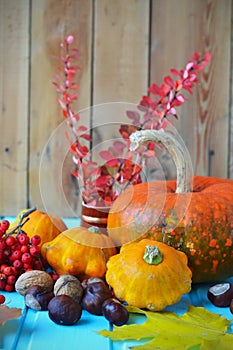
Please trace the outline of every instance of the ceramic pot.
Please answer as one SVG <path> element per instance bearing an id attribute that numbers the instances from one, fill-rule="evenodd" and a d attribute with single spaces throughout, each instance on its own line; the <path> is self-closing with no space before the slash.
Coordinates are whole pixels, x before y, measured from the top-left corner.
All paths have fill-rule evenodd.
<path id="1" fill-rule="evenodd" d="M 108 215 L 110 208 L 111 207 L 96 207 L 90 206 L 84 203 L 82 203 L 81 216 L 81 226 L 85 227 L 98 226 L 101 232 L 106 234 L 107 232 L 107 223 Z"/>

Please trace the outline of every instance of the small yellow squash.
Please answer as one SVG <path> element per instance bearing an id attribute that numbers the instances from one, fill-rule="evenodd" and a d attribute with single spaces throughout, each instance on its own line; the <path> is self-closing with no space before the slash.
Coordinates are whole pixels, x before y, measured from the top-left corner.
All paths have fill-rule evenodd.
<path id="1" fill-rule="evenodd" d="M 106 235 L 100 233 L 96 227 L 91 227 L 88 229 L 81 226 L 79 227 L 71 228 L 61 233 L 51 241 L 43 244 L 41 250 L 42 256 L 58 274 L 69 274 L 75 276 L 80 280 L 92 277 L 104 278 L 106 270 L 106 263 L 111 256 L 117 253 L 117 251 L 111 239 Z"/>
<path id="2" fill-rule="evenodd" d="M 61 218 L 59 217 L 52 216 L 45 212 L 39 210 L 35 210 L 35 211 L 28 215 L 29 220 L 23 225 L 23 229 L 27 234 L 30 238 L 34 235 L 38 235 L 41 237 L 41 241 L 40 245 L 41 247 L 43 243 L 50 241 L 56 237 L 59 234 L 67 229 L 67 227 Z"/>
<path id="3" fill-rule="evenodd" d="M 107 264 L 106 281 L 113 289 L 116 296 L 119 300 L 127 302 L 129 305 L 141 308 L 146 308 L 152 311 L 158 311 L 163 310 L 166 306 L 174 304 L 179 301 L 182 295 L 187 293 L 191 290 L 192 274 L 187 264 L 188 260 L 186 254 L 175 249 L 161 242 L 157 242 L 149 239 L 144 239 L 140 241 L 127 244 L 121 247 L 120 253 L 110 258 Z"/>

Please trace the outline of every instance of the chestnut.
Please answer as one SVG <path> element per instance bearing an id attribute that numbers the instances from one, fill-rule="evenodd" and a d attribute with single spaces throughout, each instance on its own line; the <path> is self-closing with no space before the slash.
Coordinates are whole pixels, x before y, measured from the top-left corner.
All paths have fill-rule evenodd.
<path id="1" fill-rule="evenodd" d="M 209 299 L 215 306 L 220 307 L 226 307 L 230 306 L 230 304 L 233 298 L 233 284 L 229 283 L 222 283 L 220 284 L 216 284 L 209 288 L 207 295 Z"/>
<path id="2" fill-rule="evenodd" d="M 232 298 L 230 305 L 230 311 L 233 315 L 233 300 Z"/>
<path id="3" fill-rule="evenodd" d="M 120 301 L 114 298 L 109 298 L 104 301 L 102 305 L 102 312 L 104 316 L 108 321 L 117 326 L 120 326 L 128 322 L 129 316 L 128 310 L 125 307 Z"/>
<path id="4" fill-rule="evenodd" d="M 88 285 L 89 285 L 93 283 L 98 282 L 102 283 L 106 285 L 105 281 L 103 279 L 96 277 L 91 277 L 86 279 L 84 279 L 81 283 L 84 290 Z"/>
<path id="5" fill-rule="evenodd" d="M 84 291 L 82 299 L 82 308 L 86 310 L 92 314 L 97 315 L 102 315 L 102 305 L 105 300 L 113 296 L 111 291 L 105 283 L 99 282 L 94 282 L 88 285 L 87 285 Z"/>
<path id="6" fill-rule="evenodd" d="M 81 317 L 82 313 L 82 309 L 79 303 L 78 303 L 71 297 L 67 295 L 58 295 L 51 299 L 48 305 L 48 314 L 50 319 L 55 323 L 61 325 L 72 325 L 78 322 L 78 321 Z"/>
<path id="7" fill-rule="evenodd" d="M 26 306 L 27 306 L 31 309 L 39 311 L 43 311 L 47 310 L 48 306 L 48 304 L 50 301 L 54 296 L 53 292 L 49 292 L 42 287 L 43 286 L 36 285 L 32 285 L 32 286 L 28 288 L 24 297 L 25 302 Z"/>

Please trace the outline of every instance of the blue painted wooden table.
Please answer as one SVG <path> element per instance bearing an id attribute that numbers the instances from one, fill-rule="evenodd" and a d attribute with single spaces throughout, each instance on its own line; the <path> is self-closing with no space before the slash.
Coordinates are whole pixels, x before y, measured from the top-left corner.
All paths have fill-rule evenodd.
<path id="1" fill-rule="evenodd" d="M 108 322 L 103 316 L 94 316 L 84 311 L 81 318 L 76 325 L 70 326 L 63 326 L 55 324 L 49 319 L 47 311 L 34 311 L 26 308 L 24 302 L 24 297 L 15 292 L 14 293 L 0 292 L 6 296 L 6 302 L 9 307 L 16 307 L 22 309 L 22 316 L 16 319 L 10 320 L 0 327 L 0 350 L 68 350 L 72 349 L 87 350 L 91 349 L 100 350 L 128 350 L 132 345 L 140 344 L 134 341 L 126 342 L 114 342 L 96 333 L 96 331 L 104 329 L 111 329 Z M 197 306 L 202 306 L 211 311 L 219 314 L 232 321 L 233 316 L 228 308 L 218 308 L 211 304 L 207 297 L 208 284 L 194 286 L 189 294 L 183 296 L 179 303 L 168 308 L 171 311 L 181 314 L 187 310 L 187 302 Z M 128 323 L 137 323 L 142 322 L 139 316 L 131 315 Z M 71 220 L 65 220 L 68 227 L 74 226 Z M 230 331 L 233 332 L 233 322 L 232 322 Z M 233 283 L 233 277 L 228 280 Z"/>

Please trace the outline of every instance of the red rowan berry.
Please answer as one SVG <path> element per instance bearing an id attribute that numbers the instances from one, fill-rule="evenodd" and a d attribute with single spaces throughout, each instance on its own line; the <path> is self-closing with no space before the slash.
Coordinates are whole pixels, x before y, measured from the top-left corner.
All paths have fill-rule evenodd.
<path id="1" fill-rule="evenodd" d="M 16 277 L 13 275 L 9 275 L 11 276 L 7 276 L 7 278 L 6 283 L 12 285 L 14 285 L 16 281 Z"/>
<path id="2" fill-rule="evenodd" d="M 21 260 L 17 259 L 15 261 L 14 259 L 13 266 L 14 266 L 16 270 L 20 270 L 23 266 L 23 264 Z"/>
<path id="3" fill-rule="evenodd" d="M 8 236 L 5 241 L 8 247 L 9 246 L 13 246 L 16 242 L 16 241 L 15 237 L 11 236 Z"/>
<path id="4" fill-rule="evenodd" d="M 2 220 L 0 224 L 0 228 L 6 232 L 8 229 L 10 225 L 10 222 L 7 220 Z"/>
<path id="5" fill-rule="evenodd" d="M 0 304 L 3 304 L 5 301 L 5 296 L 1 294 L 0 295 Z"/>
<path id="6" fill-rule="evenodd" d="M 13 251 L 10 257 L 11 262 L 12 261 L 17 260 L 21 258 L 22 254 L 20 250 L 16 250 L 14 251 Z"/>
<path id="7" fill-rule="evenodd" d="M 20 233 L 17 238 L 18 242 L 22 245 L 26 245 L 28 244 L 30 240 L 28 236 L 24 233 Z"/>
<path id="8" fill-rule="evenodd" d="M 23 254 L 21 259 L 23 263 L 27 263 L 25 264 L 31 263 L 32 259 L 32 257 L 30 253 L 25 253 Z"/>
<path id="9" fill-rule="evenodd" d="M 5 267 L 9 266 L 6 264 L 2 264 L 0 268 L 0 272 L 1 272 L 0 275 L 1 275 L 2 272 L 3 274 L 3 272 L 5 268 Z"/>
<path id="10" fill-rule="evenodd" d="M 13 270 L 11 266 L 8 266 L 4 268 L 3 273 L 8 276 L 12 274 L 13 272 Z"/>
<path id="11" fill-rule="evenodd" d="M 39 246 L 35 245 L 35 246 L 30 247 L 30 254 L 35 257 L 35 256 L 39 256 L 40 254 L 40 250 Z"/>
<path id="12" fill-rule="evenodd" d="M 23 268 L 26 270 L 32 270 L 32 264 L 30 263 L 23 263 Z"/>
<path id="13" fill-rule="evenodd" d="M 0 238 L 0 249 L 4 249 L 6 246 L 5 240 L 2 238 Z"/>
<path id="14" fill-rule="evenodd" d="M 36 270 L 43 270 L 43 266 L 40 260 L 35 260 L 33 264 L 33 269 Z"/>
<path id="15" fill-rule="evenodd" d="M 24 253 L 28 253 L 29 251 L 29 246 L 27 245 L 22 245 L 21 248 L 21 252 Z"/>
<path id="16" fill-rule="evenodd" d="M 41 243 L 41 237 L 38 235 L 34 235 L 33 237 L 32 235 L 31 242 L 32 244 L 37 246 L 38 245 Z"/>
<path id="17" fill-rule="evenodd" d="M 10 292 L 14 291 L 15 287 L 14 285 L 6 283 L 5 287 L 5 291 Z"/>
<path id="18" fill-rule="evenodd" d="M 0 290 L 4 290 L 5 288 L 6 282 L 6 278 L 7 278 L 5 274 L 3 273 L 1 273 L 0 276 Z"/>

